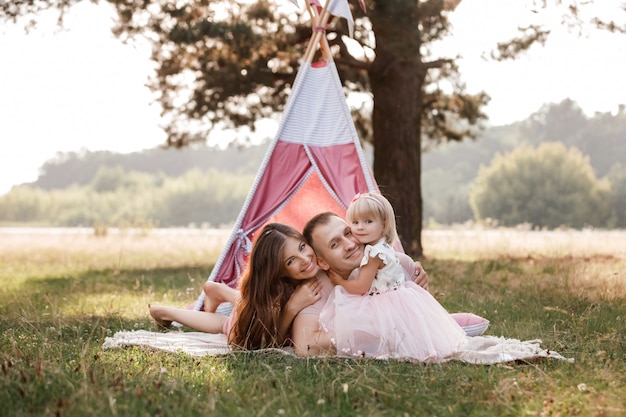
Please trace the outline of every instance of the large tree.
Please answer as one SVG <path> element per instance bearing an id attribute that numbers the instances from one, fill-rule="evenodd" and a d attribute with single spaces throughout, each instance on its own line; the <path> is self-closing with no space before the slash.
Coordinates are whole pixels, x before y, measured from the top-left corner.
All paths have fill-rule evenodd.
<path id="1" fill-rule="evenodd" d="M 152 43 L 152 58 L 157 65 L 149 86 L 158 93 L 166 123 L 167 142 L 171 146 L 184 146 L 195 141 L 205 141 L 210 130 L 217 128 L 247 126 L 254 130 L 254 122 L 282 110 L 311 32 L 311 25 L 304 10 L 298 12 L 288 0 L 229 1 L 187 0 L 101 0 L 114 6 L 119 18 L 113 32 L 126 42 L 140 36 Z M 370 91 L 373 101 L 370 124 L 357 114 L 354 121 L 365 140 L 370 132 L 374 150 L 374 173 L 383 193 L 389 197 L 396 210 L 401 240 L 408 253 L 416 258 L 422 255 L 421 153 L 426 139 L 437 142 L 472 137 L 485 116 L 480 109 L 489 101 L 485 93 L 471 95 L 466 93 L 453 57 L 440 57 L 433 54 L 433 44 L 450 33 L 449 14 L 454 12 L 461 0 L 367 0 L 365 14 L 354 4 L 353 13 L 356 18 L 354 41 L 349 41 L 345 21 L 335 21 L 326 31 L 346 92 Z M 51 8 L 59 9 L 62 14 L 80 0 L 38 0 L 18 0 L 0 5 L 0 19 L 15 19 Z M 550 31 L 537 25 L 520 28 L 520 36 L 497 46 L 493 59 L 511 59 L 535 43 L 544 41 Z M 570 17 L 579 18 L 578 0 L 554 0 Z M 598 25 L 614 30 L 621 28 L 611 22 L 596 21 Z M 545 7 L 548 0 L 542 0 L 537 8 Z"/>

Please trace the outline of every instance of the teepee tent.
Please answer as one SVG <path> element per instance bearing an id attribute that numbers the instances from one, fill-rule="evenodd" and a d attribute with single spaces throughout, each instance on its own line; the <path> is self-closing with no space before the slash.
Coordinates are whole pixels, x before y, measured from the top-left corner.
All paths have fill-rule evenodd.
<path id="1" fill-rule="evenodd" d="M 270 145 L 224 249 L 208 280 L 225 283 L 234 287 L 245 266 L 257 231 L 270 222 L 282 222 L 301 230 L 307 221 L 316 214 L 329 210 L 342 216 L 356 192 L 379 191 L 366 161 L 346 101 L 335 65 L 330 55 L 323 30 L 315 30 L 302 64 L 297 75 L 275 138 Z M 323 9 L 312 8 L 313 19 L 317 21 L 316 29 L 325 26 L 330 11 L 337 10 L 337 15 L 344 17 L 347 6 L 346 0 L 330 0 Z M 324 59 L 314 63 L 312 58 L 318 45 L 321 45 Z M 196 309 L 201 309 L 204 293 L 196 302 Z"/>

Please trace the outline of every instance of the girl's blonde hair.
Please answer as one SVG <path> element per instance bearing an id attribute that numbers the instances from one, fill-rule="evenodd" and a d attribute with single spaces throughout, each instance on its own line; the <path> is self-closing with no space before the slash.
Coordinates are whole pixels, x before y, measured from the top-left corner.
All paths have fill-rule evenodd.
<path id="1" fill-rule="evenodd" d="M 373 215 L 384 222 L 383 235 L 386 242 L 393 246 L 399 240 L 396 228 L 395 214 L 391 203 L 383 196 L 377 193 L 368 192 L 355 195 L 346 213 L 346 218 L 351 225 L 354 218 L 358 217 L 362 218 L 368 215 Z"/>

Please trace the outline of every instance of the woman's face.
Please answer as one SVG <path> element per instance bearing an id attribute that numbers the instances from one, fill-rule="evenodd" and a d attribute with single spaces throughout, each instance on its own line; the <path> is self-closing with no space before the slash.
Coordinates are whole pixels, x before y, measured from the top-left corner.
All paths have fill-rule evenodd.
<path id="1" fill-rule="evenodd" d="M 295 280 L 305 280 L 313 277 L 318 273 L 319 268 L 314 250 L 304 241 L 293 237 L 287 237 L 283 249 L 282 258 L 283 271 L 284 275 Z"/>

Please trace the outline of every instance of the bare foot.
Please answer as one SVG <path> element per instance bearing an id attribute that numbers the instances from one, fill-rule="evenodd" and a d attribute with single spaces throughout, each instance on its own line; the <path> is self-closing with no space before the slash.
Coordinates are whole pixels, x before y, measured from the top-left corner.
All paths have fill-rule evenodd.
<path id="1" fill-rule="evenodd" d="M 229 287 L 225 284 L 211 281 L 207 281 L 204 286 L 204 291 L 205 295 L 204 300 L 204 311 L 209 312 L 215 312 L 219 305 L 225 302 L 235 303 L 240 293 L 236 290 Z"/>

